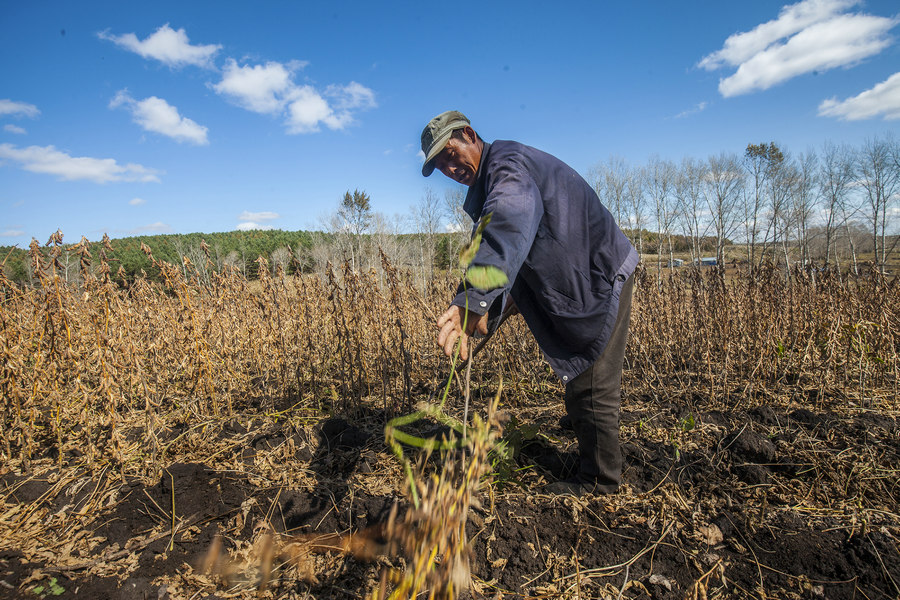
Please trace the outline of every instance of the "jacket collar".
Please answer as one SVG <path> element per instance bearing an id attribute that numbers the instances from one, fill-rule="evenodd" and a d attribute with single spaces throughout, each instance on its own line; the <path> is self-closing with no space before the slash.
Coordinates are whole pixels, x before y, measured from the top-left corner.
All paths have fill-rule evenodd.
<path id="1" fill-rule="evenodd" d="M 480 217 L 483 206 L 486 199 L 485 180 L 485 166 L 491 146 L 488 142 L 484 142 L 478 170 L 476 174 L 475 181 L 469 189 L 463 207 L 466 213 L 471 217 L 473 221 L 477 221 Z"/>

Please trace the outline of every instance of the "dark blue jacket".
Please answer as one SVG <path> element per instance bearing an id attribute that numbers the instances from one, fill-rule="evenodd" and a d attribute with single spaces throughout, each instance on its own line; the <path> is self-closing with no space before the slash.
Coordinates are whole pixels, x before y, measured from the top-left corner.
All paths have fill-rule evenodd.
<path id="1" fill-rule="evenodd" d="M 498 140 L 491 144 L 485 143 L 476 179 L 466 197 L 464 208 L 476 223 L 482 214 L 493 213 L 492 220 L 485 230 L 482 242 L 472 264 L 497 266 L 511 279 L 507 287 L 487 292 L 476 288 L 468 290 L 468 308 L 483 315 L 506 293 L 510 293 L 553 370 L 566 383 L 589 367 L 606 347 L 617 315 L 619 296 L 622 286 L 640 261 L 638 254 L 590 185 L 575 171 L 557 158 L 531 147 L 516 142 Z M 465 294 L 459 293 L 452 304 L 466 306 Z M 498 310 L 501 303 L 497 302 L 493 312 Z"/>

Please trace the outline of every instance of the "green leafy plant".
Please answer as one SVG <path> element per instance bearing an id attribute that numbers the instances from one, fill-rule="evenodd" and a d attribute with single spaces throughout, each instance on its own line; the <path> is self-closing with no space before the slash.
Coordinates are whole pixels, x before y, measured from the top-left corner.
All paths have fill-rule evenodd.
<path id="1" fill-rule="evenodd" d="M 60 585 L 56 577 L 51 577 L 45 585 L 39 585 L 33 586 L 30 590 L 31 593 L 42 598 L 45 598 L 49 596 L 59 596 L 66 592 L 65 588 Z"/>
<path id="2" fill-rule="evenodd" d="M 439 406 L 423 404 L 413 413 L 392 419 L 385 428 L 386 441 L 402 465 L 408 480 L 410 494 L 415 508 L 419 509 L 419 498 L 410 460 L 403 453 L 402 444 L 429 451 L 438 450 L 447 450 L 466 446 L 468 442 L 465 419 L 461 422 L 443 412 L 456 371 L 456 367 L 461 345 L 458 343 L 453 356 L 449 375 Z M 471 240 L 460 252 L 460 265 L 465 274 L 465 280 L 482 289 L 489 290 L 501 287 L 508 282 L 508 277 L 498 268 L 491 266 L 470 266 L 480 246 L 484 230 L 491 221 L 492 213 L 488 213 L 481 218 Z M 407 425 L 426 417 L 431 417 L 450 427 L 461 436 L 452 440 L 426 439 L 409 434 L 398 429 L 402 426 Z M 466 331 L 468 311 L 468 297 L 466 293 L 466 307 L 462 329 Z M 465 406 L 468 407 L 468 395 Z"/>
<path id="3" fill-rule="evenodd" d="M 491 452 L 491 461 L 494 478 L 494 484 L 499 491 L 511 484 L 522 486 L 519 477 L 519 473 L 532 467 L 518 467 L 517 458 L 521 453 L 522 449 L 538 437 L 539 428 L 538 424 L 523 424 L 513 415 L 505 425 L 503 435 Z"/>

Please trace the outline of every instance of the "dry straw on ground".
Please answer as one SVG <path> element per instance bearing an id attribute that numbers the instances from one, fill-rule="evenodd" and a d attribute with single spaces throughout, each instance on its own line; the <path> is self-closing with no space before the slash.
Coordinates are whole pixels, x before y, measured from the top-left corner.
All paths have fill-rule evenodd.
<path id="1" fill-rule="evenodd" d="M 266 275 L 253 283 L 228 270 L 203 283 L 188 264 L 151 263 L 163 284 L 144 278 L 126 281 L 106 262 L 104 244 L 65 247 L 54 237 L 48 255 L 32 250 L 37 285 L 22 289 L 0 278 L 0 417 L 2 421 L 0 534 L 2 549 L 37 567 L 23 589 L 56 574 L 129 577 L 142 571 L 137 556 L 147 548 L 201 540 L 213 522 L 221 529 L 224 554 L 292 555 L 301 568 L 293 579 L 271 566 L 270 594 L 281 594 L 297 581 L 340 582 L 340 551 L 297 561 L 307 550 L 274 551 L 294 543 L 277 524 L 282 498 L 295 491 L 344 486 L 350 495 L 396 496 L 405 486 L 402 471 L 379 440 L 362 442 L 352 456 L 315 439 L 316 424 L 335 415 L 377 429 L 422 401 L 434 402 L 449 371 L 433 345 L 433 322 L 456 284 L 450 277 L 435 279 L 426 294 L 385 260 L 379 272 L 355 273 L 346 266 L 333 269 L 329 277 Z M 696 563 L 681 591 L 692 597 L 734 593 L 736 562 L 707 563 L 690 548 L 734 543 L 744 549 L 755 585 L 776 598 L 819 585 L 790 574 L 773 592 L 767 559 L 752 552 L 758 532 L 788 526 L 772 518 L 797 513 L 811 532 L 847 532 L 848 539 L 875 539 L 872 565 L 890 594 L 896 558 L 879 545 L 897 535 L 900 482 L 897 449 L 900 282 L 873 271 L 857 278 L 799 269 L 789 274 L 766 267 L 757 271 L 638 272 L 631 340 L 628 347 L 622 436 L 633 470 L 626 472 L 626 492 L 605 504 L 611 521 L 594 504 L 572 509 L 617 533 L 621 527 L 645 527 L 649 537 L 636 548 L 624 537 L 620 559 L 584 567 L 584 547 L 568 555 L 535 543 L 535 556 L 545 565 L 523 589 L 569 598 L 678 588 L 675 575 L 638 575 L 642 562 L 677 550 Z M 461 459 L 421 473 L 423 498 L 460 493 L 455 521 L 442 521 L 457 537 L 406 539 L 404 545 L 436 547 L 455 539 L 451 553 L 483 552 L 475 587 L 486 597 L 501 589 L 511 556 L 492 555 L 504 532 L 494 529 L 509 496 L 517 509 L 548 515 L 538 494 L 546 473 L 526 464 L 504 490 L 502 481 L 487 489 L 499 503 L 485 508 L 467 550 L 463 530 L 482 472 L 460 471 Z M 473 375 L 474 410 L 485 412 L 502 378 L 506 387 L 501 399 L 520 424 L 546 424 L 559 414 L 560 387 L 543 362 L 521 319 L 511 319 L 478 359 Z M 173 463 L 201 464 L 271 496 L 248 496 L 221 518 L 198 515 L 164 484 Z M 369 590 L 381 595 L 417 584 L 440 593 L 433 580 L 409 582 L 417 558 L 399 551 L 364 568 Z M 117 547 L 102 527 L 110 514 L 136 502 L 128 489 L 142 490 L 147 525 Z M 154 580 L 174 593 L 216 590 L 215 583 L 188 567 Z M 82 262 L 83 286 L 66 286 L 57 275 L 61 253 L 75 252 Z M 739 507 L 747 517 L 728 532 L 719 544 L 711 523 Z M 350 479 L 333 482 L 321 473 L 342 469 L 341 460 L 355 460 Z M 397 519 L 421 522 L 441 512 L 409 510 Z M 312 548 L 350 541 L 355 529 L 321 542 L 306 541 Z M 454 398 L 447 407 L 461 417 L 462 399 Z M 461 567 L 452 568 L 455 590 L 462 583 Z M 409 527 L 404 535 L 424 535 L 431 529 Z M 753 415 L 753 422 L 736 423 L 732 415 Z M 39 495 L 26 493 L 40 481 Z M 556 572 L 559 585 L 545 581 Z"/>

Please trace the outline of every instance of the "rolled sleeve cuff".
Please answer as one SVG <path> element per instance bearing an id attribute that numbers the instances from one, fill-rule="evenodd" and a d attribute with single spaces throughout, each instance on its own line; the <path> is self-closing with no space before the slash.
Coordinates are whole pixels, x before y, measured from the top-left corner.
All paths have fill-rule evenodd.
<path id="1" fill-rule="evenodd" d="M 477 314 L 482 315 L 488 312 L 496 300 L 503 295 L 504 291 L 502 288 L 485 292 L 476 288 L 469 288 L 468 290 L 459 292 L 451 304 L 465 308 Z"/>

